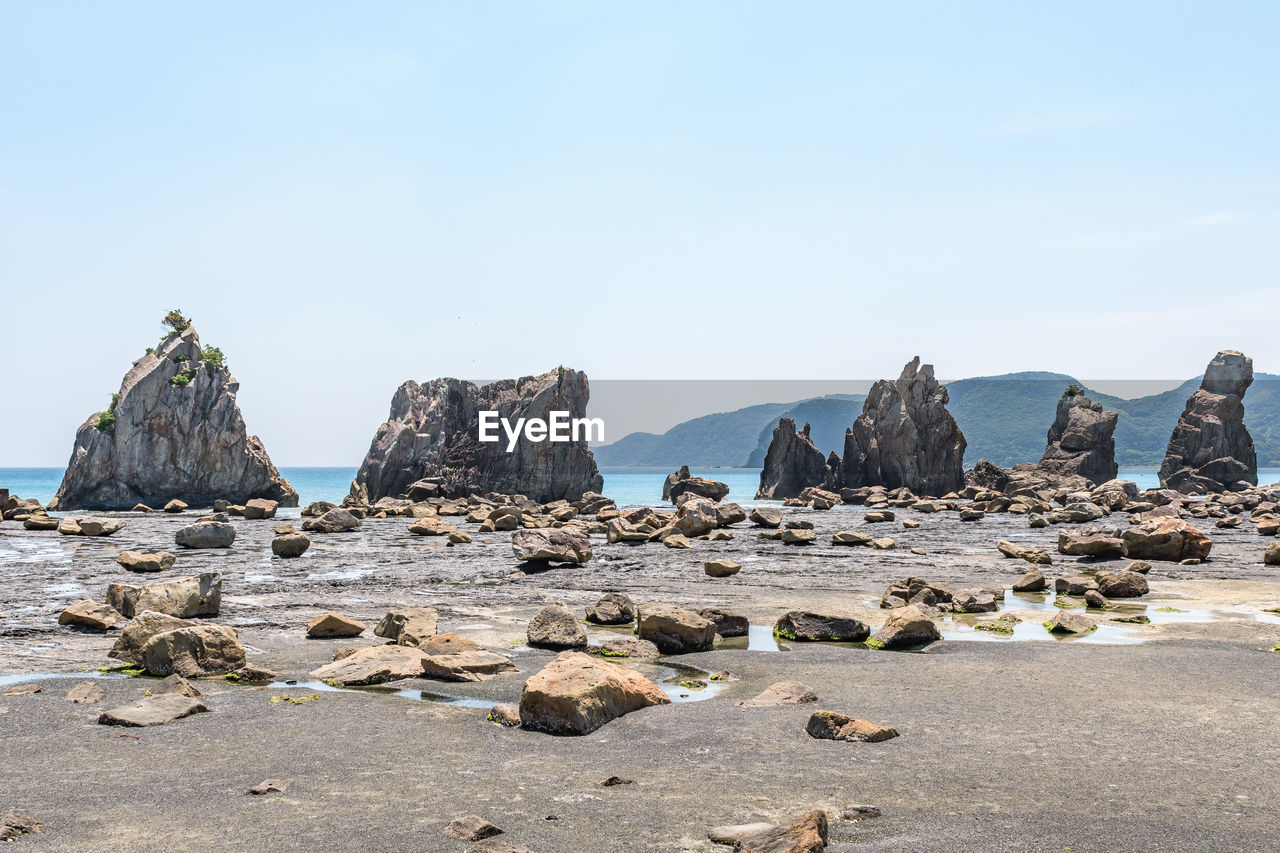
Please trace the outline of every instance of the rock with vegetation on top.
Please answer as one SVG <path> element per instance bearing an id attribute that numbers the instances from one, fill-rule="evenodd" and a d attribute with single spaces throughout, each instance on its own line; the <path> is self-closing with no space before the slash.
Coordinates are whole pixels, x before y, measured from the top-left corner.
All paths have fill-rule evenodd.
<path id="1" fill-rule="evenodd" d="M 297 506 L 297 494 L 271 462 L 259 438 L 248 434 L 235 398 L 239 385 L 229 372 L 217 347 L 203 347 L 195 330 L 175 311 L 166 320 L 169 330 L 157 347 L 134 362 L 106 411 L 93 414 L 77 431 L 73 452 L 60 487 L 50 507 L 60 510 L 89 509 L 127 509 L 139 503 L 158 507 L 176 499 L 192 505 L 209 506 L 217 498 L 227 498 L 238 504 L 255 497 L 270 498 L 285 506 Z"/>
<path id="2" fill-rule="evenodd" d="M 1102 405 L 1086 397 L 1077 386 L 1071 385 L 1058 401 L 1055 419 L 1048 432 L 1046 448 L 1038 467 L 1055 476 L 1080 476 L 1095 484 L 1103 484 L 1115 479 L 1118 469 L 1115 459 L 1114 431 L 1118 418 L 1118 413 L 1103 410 Z"/>
<path id="3" fill-rule="evenodd" d="M 646 707 L 669 704 L 670 700 L 662 689 L 639 673 L 580 652 L 563 652 L 525 682 L 520 702 L 522 728 L 561 735 L 585 735 L 623 715 Z"/>
<path id="4" fill-rule="evenodd" d="M 1245 425 L 1243 397 L 1253 380 L 1252 360 L 1236 351 L 1225 350 L 1218 353 L 1208 365 L 1200 386 L 1188 400 L 1171 436 L 1159 474 L 1161 488 L 1194 494 L 1242 490 L 1257 485 L 1257 458 L 1252 438 Z"/>
<path id="5" fill-rule="evenodd" d="M 778 619 L 773 630 L 776 636 L 792 641 L 828 641 L 861 642 L 867 639 L 870 633 L 869 627 L 860 620 L 850 617 L 822 614 L 806 611 L 790 611 Z"/>

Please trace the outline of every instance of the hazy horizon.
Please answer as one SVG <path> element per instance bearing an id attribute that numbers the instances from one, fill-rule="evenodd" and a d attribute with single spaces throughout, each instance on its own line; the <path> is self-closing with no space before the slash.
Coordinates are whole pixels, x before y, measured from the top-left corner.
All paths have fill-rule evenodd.
<path id="1" fill-rule="evenodd" d="M 791 4 L 389 3 L 366 9 L 328 2 L 195 7 L 136 2 L 109 5 L 5 4 L 8 39 L 0 64 L 7 132 L 0 136 L 0 325 L 6 345 L 0 411 L 0 465 L 63 466 L 80 423 L 105 406 L 132 361 L 159 339 L 164 312 L 180 307 L 228 358 L 246 422 L 280 466 L 358 464 L 402 381 L 447 376 L 516 376 L 568 364 L 601 381 L 696 379 L 771 381 L 800 374 L 822 384 L 892 376 L 916 353 L 951 379 L 1042 368 L 1079 377 L 1192 378 L 1223 347 L 1245 351 L 1260 371 L 1280 371 L 1276 139 L 1280 55 L 1272 45 L 1280 8 L 1260 3 L 1190 6 L 990 3 L 901 7 L 840 2 Z M 654 415 L 680 421 L 674 405 Z"/>

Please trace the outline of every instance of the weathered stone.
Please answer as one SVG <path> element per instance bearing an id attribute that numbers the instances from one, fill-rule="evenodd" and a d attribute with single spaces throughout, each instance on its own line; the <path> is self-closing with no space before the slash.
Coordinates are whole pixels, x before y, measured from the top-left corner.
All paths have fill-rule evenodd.
<path id="1" fill-rule="evenodd" d="M 284 559 L 299 557 L 309 549 L 311 543 L 309 537 L 305 533 L 294 532 L 275 536 L 272 540 L 271 545 L 272 553 L 277 557 Z"/>
<path id="2" fill-rule="evenodd" d="M 480 817 L 473 814 L 454 819 L 444 830 L 445 834 L 464 841 L 479 841 L 503 833 L 503 830 Z"/>
<path id="3" fill-rule="evenodd" d="M 222 585 L 222 574 L 214 572 L 137 586 L 122 584 L 109 584 L 107 592 L 107 603 L 126 618 L 131 618 L 137 613 L 148 610 L 184 619 L 199 616 L 216 616 L 220 608 Z"/>
<path id="4" fill-rule="evenodd" d="M 678 504 L 680 496 L 687 495 L 692 495 L 704 497 L 714 501 L 722 501 L 728 494 L 730 489 L 728 485 L 722 482 L 700 477 L 695 477 L 691 475 L 687 466 L 682 466 L 678 471 L 668 476 L 664 484 L 662 500 Z"/>
<path id="5" fill-rule="evenodd" d="M 170 569 L 174 565 L 176 558 L 173 554 L 161 551 L 147 553 L 127 550 L 120 553 L 117 558 L 117 563 L 130 571 L 141 573 L 148 573 L 164 571 Z"/>
<path id="6" fill-rule="evenodd" d="M 1025 573 L 1018 581 L 1014 582 L 1012 589 L 1015 592 L 1037 592 L 1045 590 L 1047 586 L 1047 582 L 1043 573 L 1040 569 L 1034 568 Z"/>
<path id="7" fill-rule="evenodd" d="M 820 486 L 831 480 L 831 472 L 821 451 L 816 448 L 810 437 L 810 425 L 806 423 L 798 432 L 792 418 L 782 417 L 774 431 L 761 471 L 759 488 L 755 496 L 757 500 L 796 498 L 808 487 Z"/>
<path id="8" fill-rule="evenodd" d="M 815 531 L 810 529 L 805 529 L 787 528 L 782 531 L 779 538 L 784 544 L 797 545 L 808 545 L 813 543 L 817 540 L 817 535 Z"/>
<path id="9" fill-rule="evenodd" d="M 306 532 L 325 533 L 340 533 L 353 531 L 359 529 L 362 525 L 361 520 L 354 515 L 347 509 L 336 507 L 327 511 L 318 517 L 310 518 L 302 523 L 302 530 Z"/>
<path id="10" fill-rule="evenodd" d="M 856 530 L 842 530 L 834 534 L 831 541 L 833 545 L 858 546 L 870 546 L 873 541 L 873 537 Z"/>
<path id="11" fill-rule="evenodd" d="M 599 625 L 617 625 L 628 624 L 635 620 L 635 605 L 626 594 L 614 592 L 605 594 L 595 605 L 586 610 L 586 621 Z"/>
<path id="12" fill-rule="evenodd" d="M 161 725 L 199 713 L 208 712 L 209 708 L 198 700 L 175 693 L 147 696 L 137 701 L 102 713 L 98 718 L 97 723 L 105 725 L 136 727 L 148 727 Z"/>
<path id="13" fill-rule="evenodd" d="M 330 612 L 313 618 L 307 625 L 306 634 L 308 638 L 338 638 L 355 637 L 363 633 L 367 626 L 360 622 L 335 612 Z"/>
<path id="14" fill-rule="evenodd" d="M 435 493 L 445 497 L 461 497 L 476 491 L 524 495 L 535 501 L 577 500 L 586 492 L 599 492 L 603 483 L 584 434 L 567 442 L 530 440 L 522 431 L 510 453 L 506 436 L 492 442 L 479 442 L 479 411 L 497 411 L 513 425 L 518 419 L 551 421 L 553 412 L 567 412 L 570 419 L 585 418 L 590 389 L 585 373 L 559 367 L 539 376 L 505 379 L 482 386 L 452 378 L 437 379 L 421 384 L 411 381 L 402 384 L 393 397 L 389 418 L 378 430 L 353 484 L 352 497 L 363 495 L 366 501 L 405 494 L 425 478 L 435 487 Z M 416 501 L 436 495 L 420 493 L 409 496 Z"/>
<path id="15" fill-rule="evenodd" d="M 511 543 L 513 551 L 519 560 L 527 562 L 549 562 L 582 564 L 590 561 L 592 554 L 590 542 L 586 535 L 562 528 L 544 528 L 540 529 L 522 529 L 513 533 Z"/>
<path id="16" fill-rule="evenodd" d="M 248 790 L 247 794 L 255 796 L 264 796 L 271 793 L 280 793 L 286 791 L 287 785 L 284 781 L 277 779 L 266 779 Z"/>
<path id="17" fill-rule="evenodd" d="M 297 492 L 279 475 L 258 438 L 248 435 L 235 398 L 239 385 L 223 364 L 207 359 L 195 330 L 189 326 L 181 332 L 170 333 L 155 351 L 140 358 L 125 376 L 110 413 L 95 413 L 78 429 L 70 462 L 51 508 L 60 510 L 89 509 L 127 509 L 138 503 L 161 507 L 174 498 L 195 505 L 209 506 L 216 498 L 231 498 L 238 503 L 253 497 L 273 498 L 286 506 L 297 506 Z M 109 430 L 98 429 L 103 414 L 114 415 Z"/>
<path id="18" fill-rule="evenodd" d="M 445 536 L 458 531 L 458 527 L 440 518 L 428 516 L 419 519 L 408 526 L 408 532 L 422 536 Z M 514 518 L 514 522 L 509 528 L 514 530 L 518 523 L 518 518 Z M 500 520 L 506 521 L 511 517 L 507 517 Z"/>
<path id="19" fill-rule="evenodd" d="M 1039 465 L 1042 470 L 1057 476 L 1080 476 L 1095 484 L 1113 481 L 1119 468 L 1114 459 L 1115 442 L 1113 435 L 1119 413 L 1104 411 L 1100 403 L 1091 400 L 1073 386 L 1058 401 L 1055 419 L 1048 432 L 1046 448 Z"/>
<path id="20" fill-rule="evenodd" d="M 503 673 L 517 671 L 515 665 L 507 658 L 494 652 L 482 649 L 460 649 L 449 653 L 429 653 L 422 659 L 422 676 L 443 681 L 464 682 L 483 681 Z"/>
<path id="21" fill-rule="evenodd" d="M 1049 633 L 1079 634 L 1091 632 L 1096 628 L 1096 622 L 1083 614 L 1063 611 L 1054 615 L 1045 625 Z"/>
<path id="22" fill-rule="evenodd" d="M 163 505 L 163 512 L 175 514 L 185 512 L 188 508 L 188 504 L 182 500 L 176 499 L 172 499 Z"/>
<path id="23" fill-rule="evenodd" d="M 90 679 L 76 684 L 64 695 L 64 699 L 75 704 L 94 704 L 106 698 L 106 694 L 100 685 Z"/>
<path id="24" fill-rule="evenodd" d="M 437 634 L 438 613 L 432 608 L 415 607 L 390 611 L 384 615 L 374 630 L 375 635 L 391 640 L 402 646 L 420 646 Z"/>
<path id="25" fill-rule="evenodd" d="M 245 651 L 234 628 L 215 624 L 199 624 L 178 628 L 152 636 L 143 647 L 141 653 L 141 664 L 151 675 L 165 675 L 176 673 L 186 678 L 226 674 L 243 668 L 246 664 Z"/>
<path id="26" fill-rule="evenodd" d="M 1097 609 L 1108 608 L 1109 602 L 1105 596 L 1096 589 L 1086 590 L 1084 597 L 1087 607 Z"/>
<path id="27" fill-rule="evenodd" d="M 356 650 L 353 654 L 325 665 L 311 672 L 311 677 L 340 686 L 354 686 L 380 684 L 390 681 L 419 676 L 423 673 L 424 661 L 427 655 L 419 649 L 402 645 L 383 645 Z"/>
<path id="28" fill-rule="evenodd" d="M 795 681 L 785 681 L 773 684 L 753 698 L 738 703 L 744 707 L 761 707 L 798 705 L 816 702 L 818 698 L 817 694 L 805 684 Z"/>
<path id="29" fill-rule="evenodd" d="M 552 604 L 542 608 L 530 619 L 527 630 L 527 643 L 532 647 L 559 650 L 583 648 L 587 645 L 587 635 L 571 610 L 563 604 Z"/>
<path id="30" fill-rule="evenodd" d="M 918 357 L 907 364 L 896 382 L 878 381 L 868 394 L 862 413 L 846 433 L 843 460 L 844 485 L 850 487 L 881 485 L 890 489 L 905 487 L 917 495 L 940 496 L 964 488 L 963 457 L 967 441 L 946 408 L 948 391 L 935 380 L 932 365 L 921 365 Z"/>
<path id="31" fill-rule="evenodd" d="M 734 845 L 734 853 L 820 853 L 826 846 L 828 835 L 828 823 L 825 813 L 819 810 L 813 810 L 790 824 L 768 828 L 739 838 Z"/>
<path id="32" fill-rule="evenodd" d="M 756 507 L 751 509 L 748 517 L 751 522 L 758 526 L 769 528 L 777 528 L 781 526 L 784 515 L 781 509 L 773 507 Z"/>
<path id="33" fill-rule="evenodd" d="M 1280 565 L 1280 542 L 1271 542 L 1267 547 L 1264 553 L 1264 565 Z"/>
<path id="34" fill-rule="evenodd" d="M 125 619 L 117 610 L 109 606 L 86 600 L 78 602 L 64 609 L 60 615 L 58 622 L 62 625 L 74 625 L 98 631 L 106 631 Z"/>
<path id="35" fill-rule="evenodd" d="M 635 637 L 624 637 L 620 636 L 609 639 L 597 646 L 590 648 L 592 652 L 598 653 L 607 658 L 643 658 L 656 657 L 661 654 L 654 643 Z"/>
<path id="36" fill-rule="evenodd" d="M 711 560 L 704 563 L 704 572 L 707 576 L 717 578 L 729 577 L 738 573 L 742 569 L 740 564 L 730 560 Z"/>
<path id="37" fill-rule="evenodd" d="M 249 520 L 266 519 L 275 517 L 278 505 L 277 501 L 261 498 L 254 498 L 245 502 L 244 507 L 244 517 Z"/>
<path id="38" fill-rule="evenodd" d="M 493 705 L 487 716 L 488 720 L 510 728 L 518 727 L 521 725 L 519 705 L 511 703 L 502 703 Z"/>
<path id="39" fill-rule="evenodd" d="M 1055 591 L 1060 594 L 1075 596 L 1082 596 L 1089 590 L 1098 588 L 1097 580 L 1093 577 L 1085 575 L 1074 575 L 1063 578 L 1055 579 Z"/>
<path id="40" fill-rule="evenodd" d="M 773 630 L 776 635 L 785 639 L 804 642 L 820 641 L 863 642 L 870 633 L 869 627 L 858 619 L 843 616 L 822 614 L 798 610 L 788 612 L 778 619 Z"/>
<path id="41" fill-rule="evenodd" d="M 1215 355 L 1206 369 L 1200 388 L 1193 393 L 1175 427 L 1159 472 L 1161 487 L 1191 494 L 1232 491 L 1257 485 L 1257 461 L 1253 441 L 1244 423 L 1243 396 L 1253 380 L 1252 360 L 1235 351 L 1225 350 Z"/>
<path id="42" fill-rule="evenodd" d="M 148 641 L 159 634 L 197 623 L 152 611 L 142 611 L 136 613 L 132 620 L 121 632 L 108 656 L 136 666 L 143 666 L 143 649 Z"/>
<path id="43" fill-rule="evenodd" d="M 56 529 L 63 535 L 95 536 L 110 536 L 124 528 L 125 522 L 121 520 L 89 517 L 82 517 L 78 518 L 67 516 L 60 520 Z"/>
<path id="44" fill-rule="evenodd" d="M 1212 547 L 1212 540 L 1188 521 L 1172 518 L 1155 518 L 1129 528 L 1122 533 L 1126 554 L 1134 559 L 1176 562 L 1187 559 L 1203 559 L 1208 556 Z"/>
<path id="45" fill-rule="evenodd" d="M 579 652 L 564 652 L 525 682 L 520 702 L 520 717 L 524 728 L 553 734 L 578 735 L 588 734 L 621 715 L 647 707 L 669 704 L 670 700 L 658 686 L 638 673 Z"/>
<path id="46" fill-rule="evenodd" d="M 182 547 L 194 549 L 221 548 L 230 547 L 234 542 L 236 535 L 236 530 L 234 525 L 228 522 L 206 521 L 199 521 L 179 529 L 175 535 L 175 543 Z"/>
<path id="47" fill-rule="evenodd" d="M 697 611 L 699 615 L 713 623 L 715 627 L 715 633 L 725 638 L 744 636 L 748 636 L 750 625 L 748 617 L 718 608 L 704 608 Z"/>
<path id="48" fill-rule="evenodd" d="M 893 610 L 883 625 L 867 642 L 868 647 L 880 649 L 894 649 L 916 646 L 940 640 L 941 635 L 936 625 L 920 607 L 912 604 Z"/>
<path id="49" fill-rule="evenodd" d="M 192 698 L 200 698 L 203 694 L 198 688 L 185 678 L 176 674 L 171 674 L 162 679 L 151 688 L 152 695 L 167 693 L 177 693 Z"/>
<path id="50" fill-rule="evenodd" d="M 59 526 L 59 520 L 55 518 L 42 514 L 32 514 L 23 520 L 23 529 L 39 531 L 56 530 Z"/>
<path id="51" fill-rule="evenodd" d="M 850 717 L 836 712 L 820 710 L 813 713 L 806 726 L 807 733 L 813 738 L 861 742 L 879 742 L 897 737 L 899 733 L 893 728 Z"/>
<path id="52" fill-rule="evenodd" d="M 1147 579 L 1143 574 L 1131 571 L 1123 571 L 1114 573 L 1101 573 L 1097 576 L 1098 592 L 1108 598 L 1129 598 L 1141 596 L 1147 594 L 1149 590 Z"/>
<path id="53" fill-rule="evenodd" d="M 692 611 L 669 605 L 643 605 L 639 608 L 637 636 L 653 642 L 663 654 L 676 654 L 706 650 L 711 647 L 716 632 L 714 623 Z"/>
<path id="54" fill-rule="evenodd" d="M 1087 529 L 1075 533 L 1065 530 L 1059 530 L 1058 550 L 1062 554 L 1072 556 L 1085 556 L 1103 559 L 1119 558 L 1125 554 L 1125 544 L 1121 539 L 1103 532 L 1091 532 Z"/>

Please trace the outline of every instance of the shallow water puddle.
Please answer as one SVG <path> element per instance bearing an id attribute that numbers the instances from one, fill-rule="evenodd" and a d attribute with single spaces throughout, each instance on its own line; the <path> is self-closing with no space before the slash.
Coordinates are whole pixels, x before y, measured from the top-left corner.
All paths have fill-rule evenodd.
<path id="1" fill-rule="evenodd" d="M 1146 642 L 1135 629 L 1102 622 L 1098 623 L 1096 629 L 1084 634 L 1062 634 L 1049 632 L 1041 622 L 1024 621 L 1014 626 L 1012 634 L 975 629 L 974 623 L 952 619 L 950 629 L 944 625 L 941 631 L 944 640 L 968 642 L 1002 642 L 1039 641 L 1126 645 Z"/>
<path id="2" fill-rule="evenodd" d="M 776 652 L 788 650 L 788 646 L 781 644 L 774 635 L 772 626 L 756 625 L 750 625 L 748 635 L 744 636 L 726 638 L 715 648 L 725 650 Z"/>
<path id="3" fill-rule="evenodd" d="M 342 687 L 331 685 L 318 680 L 307 680 L 290 683 L 282 681 L 271 682 L 265 686 L 271 689 L 299 690 L 340 693 L 361 693 L 385 696 L 393 696 L 412 700 L 454 705 L 463 707 L 488 709 L 494 705 L 496 701 L 471 698 L 437 693 L 413 687 L 401 686 L 399 682 L 377 685 Z"/>
<path id="4" fill-rule="evenodd" d="M 89 671 L 76 673 L 53 673 L 47 672 L 8 674 L 0 675 L 0 691 L 13 685 L 50 680 L 71 680 L 102 679 L 106 680 L 130 678 L 129 673 Z"/>

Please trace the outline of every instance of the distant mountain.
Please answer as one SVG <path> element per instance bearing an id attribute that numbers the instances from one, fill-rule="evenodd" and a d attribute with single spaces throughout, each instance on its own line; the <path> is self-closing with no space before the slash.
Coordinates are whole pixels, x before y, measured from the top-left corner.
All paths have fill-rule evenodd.
<path id="1" fill-rule="evenodd" d="M 792 417 L 798 428 L 809 422 L 811 428 L 810 436 L 816 447 L 826 455 L 833 451 L 843 456 L 845 432 L 862 410 L 866 395 L 837 394 L 800 401 L 778 417 Z M 745 467 L 762 467 L 778 418 L 774 417 L 758 433 L 756 445 L 745 463 Z"/>
<path id="2" fill-rule="evenodd" d="M 766 404 L 697 418 L 677 425 L 662 435 L 635 432 L 610 445 L 594 449 L 598 464 L 605 466 L 702 467 L 760 467 L 779 417 L 792 417 L 799 426 L 808 421 L 815 444 L 825 454 L 843 451 L 844 433 L 861 411 L 865 395 L 833 395 L 790 403 Z M 1004 467 L 1040 460 L 1058 399 L 1069 384 L 1082 384 L 1069 375 L 1049 372 L 1021 372 L 1006 375 L 965 379 L 947 383 L 950 399 L 949 408 L 967 438 L 966 467 L 984 458 Z M 1116 430 L 1116 461 L 1123 466 L 1158 466 L 1163 459 L 1167 443 L 1186 402 L 1201 382 L 1198 376 L 1167 392 L 1129 400 L 1086 389 L 1088 396 L 1120 414 Z M 1245 398 L 1245 420 L 1254 440 L 1259 467 L 1280 467 L 1280 376 L 1258 373 Z"/>

